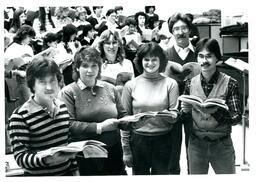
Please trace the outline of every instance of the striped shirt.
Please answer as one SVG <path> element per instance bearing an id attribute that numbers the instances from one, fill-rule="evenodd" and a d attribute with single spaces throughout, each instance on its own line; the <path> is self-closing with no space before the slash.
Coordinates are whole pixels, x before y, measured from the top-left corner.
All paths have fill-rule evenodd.
<path id="1" fill-rule="evenodd" d="M 241 121 L 241 110 L 240 105 L 241 105 L 239 97 L 238 88 L 238 83 L 235 79 L 231 78 L 230 79 L 228 85 L 228 93 L 226 99 L 226 103 L 229 107 L 229 111 L 224 110 L 226 109 L 218 108 L 217 112 L 213 113 L 212 115 L 218 123 L 234 125 Z M 201 85 L 203 89 L 206 96 L 208 96 L 213 88 L 214 84 L 216 84 L 220 74 L 221 73 L 217 70 L 213 75 L 209 82 L 206 81 L 202 74 L 200 75 L 201 77 Z M 190 95 L 190 89 L 191 79 L 186 82 L 184 93 L 186 95 Z"/>
<path id="2" fill-rule="evenodd" d="M 8 128 L 12 147 L 14 153 L 14 157 L 18 165 L 29 175 L 34 175 L 38 176 L 45 175 L 49 176 L 60 175 L 64 175 L 73 171 L 77 170 L 77 165 L 75 160 L 68 160 L 62 163 L 56 164 L 47 165 L 44 161 L 40 155 L 39 151 L 45 150 L 54 147 L 58 146 L 67 145 L 69 140 L 69 121 L 70 115 L 69 117 L 68 111 L 65 104 L 60 101 L 56 101 L 57 111 L 54 117 L 51 117 L 48 113 L 46 109 L 39 105 L 31 98 L 19 108 L 16 109 L 11 116 Z"/>

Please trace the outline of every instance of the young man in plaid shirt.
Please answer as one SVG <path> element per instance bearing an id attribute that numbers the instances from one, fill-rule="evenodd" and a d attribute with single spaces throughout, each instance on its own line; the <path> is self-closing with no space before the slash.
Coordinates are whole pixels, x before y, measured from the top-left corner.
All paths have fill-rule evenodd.
<path id="1" fill-rule="evenodd" d="M 221 72 L 216 68 L 216 64 L 221 58 L 220 48 L 218 42 L 214 39 L 204 38 L 198 42 L 195 53 L 197 60 L 201 67 L 201 74 L 198 75 L 187 81 L 185 87 L 184 94 L 189 95 L 194 95 L 199 97 L 203 100 L 210 98 L 217 98 L 225 100 L 228 107 L 228 111 L 216 106 L 208 108 L 203 108 L 189 105 L 183 102 L 182 101 L 181 108 L 182 115 L 192 114 L 193 122 L 193 127 L 191 136 L 189 140 L 188 149 L 188 154 L 190 174 L 208 174 L 209 164 L 210 163 L 215 173 L 220 174 L 231 174 L 235 173 L 235 152 L 230 134 L 231 132 L 231 126 L 237 124 L 241 119 L 241 114 L 240 101 L 238 95 L 238 84 L 236 80 L 229 76 Z"/>

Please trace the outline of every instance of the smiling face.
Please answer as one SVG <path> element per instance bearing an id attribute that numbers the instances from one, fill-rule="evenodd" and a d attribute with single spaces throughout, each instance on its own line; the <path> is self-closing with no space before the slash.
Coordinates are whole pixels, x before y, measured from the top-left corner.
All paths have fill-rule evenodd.
<path id="1" fill-rule="evenodd" d="M 96 62 L 90 61 L 83 61 L 81 65 L 78 70 L 79 72 L 80 78 L 83 82 L 85 84 L 88 86 L 92 86 L 96 83 L 96 79 L 99 73 L 99 66 Z"/>
<path id="2" fill-rule="evenodd" d="M 181 20 L 178 20 L 173 26 L 172 31 L 177 44 L 179 46 L 183 48 L 187 47 L 189 44 L 189 34 L 190 32 L 188 27 L 186 23 Z"/>
<path id="3" fill-rule="evenodd" d="M 35 81 L 33 89 L 34 90 L 35 98 L 34 96 L 35 101 L 41 105 L 45 106 L 52 102 L 57 96 L 59 91 L 59 84 L 56 75 L 48 74 L 45 77 L 41 78 L 36 78 Z"/>
<path id="4" fill-rule="evenodd" d="M 113 35 L 110 35 L 109 39 L 104 42 L 103 47 L 104 52 L 106 56 L 106 57 L 110 57 L 108 56 L 112 57 L 117 55 L 118 47 L 119 45 L 117 40 L 115 40 Z"/>
<path id="5" fill-rule="evenodd" d="M 147 74 L 151 74 L 158 73 L 159 71 L 160 64 L 160 60 L 159 57 L 155 56 L 151 56 L 147 55 L 142 59 L 143 72 Z"/>
<path id="6" fill-rule="evenodd" d="M 202 50 L 198 52 L 197 60 L 201 67 L 202 72 L 215 72 L 216 68 L 216 64 L 218 60 L 216 56 L 215 55 L 204 48 L 203 50 L 202 48 Z"/>

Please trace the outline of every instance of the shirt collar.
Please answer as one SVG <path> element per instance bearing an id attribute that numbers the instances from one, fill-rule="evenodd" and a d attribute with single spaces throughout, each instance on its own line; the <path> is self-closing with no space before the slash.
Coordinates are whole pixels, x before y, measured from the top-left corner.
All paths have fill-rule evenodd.
<path id="1" fill-rule="evenodd" d="M 194 48 L 190 41 L 189 40 L 189 45 L 187 47 L 183 48 L 177 45 L 177 43 L 174 44 L 174 47 L 178 54 L 181 50 L 187 49 L 192 50 L 190 51 L 194 52 Z"/>
<path id="2" fill-rule="evenodd" d="M 28 111 L 28 113 L 33 113 L 43 110 L 47 110 L 47 109 L 36 103 L 33 98 L 34 98 L 34 95 L 32 95 L 27 102 L 24 103 L 19 110 L 19 112 L 26 111 Z M 56 112 L 57 114 L 60 109 L 60 106 L 62 103 L 60 100 L 56 99 L 55 98 L 55 102 L 54 102 L 57 108 L 57 112 Z"/>
<path id="3" fill-rule="evenodd" d="M 78 87 L 82 90 L 86 89 L 88 86 L 87 86 L 83 83 L 81 79 L 78 79 L 77 83 Z M 95 85 L 96 86 L 100 87 L 104 87 L 103 82 L 104 81 L 98 80 L 97 81 Z"/>
<path id="4" fill-rule="evenodd" d="M 214 74 L 212 76 L 208 83 L 211 84 L 216 84 L 219 77 L 220 73 L 217 69 Z M 201 80 L 203 83 L 207 83 L 203 75 L 202 74 L 201 72 Z"/>

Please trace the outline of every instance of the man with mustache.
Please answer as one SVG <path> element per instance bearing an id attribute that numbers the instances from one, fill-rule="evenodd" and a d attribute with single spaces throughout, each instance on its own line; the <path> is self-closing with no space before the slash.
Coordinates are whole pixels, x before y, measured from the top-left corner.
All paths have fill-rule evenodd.
<path id="1" fill-rule="evenodd" d="M 183 113 L 192 112 L 193 126 L 188 146 L 189 174 L 208 174 L 209 164 L 210 163 L 213 169 L 216 174 L 235 174 L 235 152 L 230 134 L 231 132 L 231 127 L 241 121 L 241 110 L 240 105 L 241 105 L 238 94 L 238 82 L 230 76 L 218 71 L 216 64 L 221 58 L 220 48 L 218 43 L 215 39 L 205 38 L 197 43 L 195 54 L 197 60 L 201 67 L 201 73 L 190 80 L 186 81 L 184 94 L 197 96 L 203 100 L 211 98 L 215 98 L 224 100 L 229 109 L 228 110 L 215 106 L 208 108 L 192 106 L 183 102 L 181 104 L 181 109 Z"/>
<path id="2" fill-rule="evenodd" d="M 173 47 L 167 49 L 166 52 L 167 58 L 169 61 L 166 67 L 165 73 L 164 74 L 170 77 L 174 76 L 172 74 L 176 72 L 173 68 L 171 62 L 176 62 L 183 65 L 189 62 L 196 62 L 194 55 L 194 48 L 189 40 L 189 36 L 191 28 L 191 22 L 188 16 L 184 14 L 180 13 L 176 13 L 168 19 L 168 25 L 169 31 L 173 34 L 175 41 Z M 185 141 L 186 149 L 188 144 L 189 134 L 192 126 L 192 122 L 191 118 L 184 114 L 175 124 L 172 131 L 172 155 L 170 163 L 170 174 L 180 174 L 180 163 L 179 165 L 180 158 L 182 139 L 182 123 L 184 124 L 185 136 Z M 175 76 L 176 81 L 178 82 L 179 88 L 179 94 L 183 93 L 184 89 L 184 76 L 185 72 Z"/>

